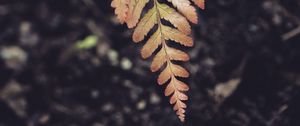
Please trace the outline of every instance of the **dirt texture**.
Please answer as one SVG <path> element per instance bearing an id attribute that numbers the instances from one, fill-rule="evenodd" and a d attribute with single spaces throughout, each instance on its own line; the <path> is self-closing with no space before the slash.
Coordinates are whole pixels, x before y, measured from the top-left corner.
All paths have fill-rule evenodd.
<path id="1" fill-rule="evenodd" d="M 163 93 L 164 88 L 156 83 L 157 73 L 151 73 L 149 69 L 151 60 L 143 60 L 140 55 L 140 50 L 143 44 L 134 44 L 131 39 L 132 30 L 117 22 L 110 4 L 111 0 L 0 0 L 0 126 L 178 126 L 182 125 L 187 126 L 300 126 L 300 0 L 207 0 L 206 11 L 198 10 L 200 18 L 199 23 L 193 26 L 193 37 L 196 45 L 192 48 L 186 48 L 191 57 L 191 61 L 183 64 L 190 70 L 191 76 L 187 81 L 190 87 L 186 122 L 183 124 L 179 121 Z M 78 46 L 78 43 L 93 35 L 98 38 L 96 44 L 89 47 Z"/>

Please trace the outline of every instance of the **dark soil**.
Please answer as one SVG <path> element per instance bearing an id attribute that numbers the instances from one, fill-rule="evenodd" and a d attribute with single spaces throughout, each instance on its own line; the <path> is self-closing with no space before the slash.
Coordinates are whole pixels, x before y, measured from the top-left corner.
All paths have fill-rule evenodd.
<path id="1" fill-rule="evenodd" d="M 177 126 L 181 125 L 192 126 L 300 126 L 300 36 L 299 32 L 300 26 L 300 0 L 207 0 L 207 7 L 205 11 L 199 10 L 200 21 L 198 25 L 193 25 L 195 47 L 186 49 L 191 54 L 191 61 L 185 65 L 191 73 L 191 78 L 186 81 L 190 86 L 187 116 L 187 120 L 184 124 L 180 123 L 168 102 L 168 98 L 163 96 L 163 87 L 156 85 L 157 73 L 151 73 L 149 69 L 150 60 L 141 60 L 139 52 L 142 44 L 134 44 L 131 40 L 132 30 L 127 29 L 125 25 L 121 25 L 116 22 L 109 0 L 0 0 L 0 126 Z M 74 49 L 75 42 L 85 39 L 88 35 L 95 35 L 99 38 L 97 45 L 88 49 Z M 296 31 L 294 35 L 292 31 Z"/>

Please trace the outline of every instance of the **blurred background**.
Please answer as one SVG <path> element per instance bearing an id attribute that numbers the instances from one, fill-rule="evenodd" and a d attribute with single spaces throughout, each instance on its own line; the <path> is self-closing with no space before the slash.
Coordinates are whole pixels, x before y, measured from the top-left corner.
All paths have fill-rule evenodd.
<path id="1" fill-rule="evenodd" d="M 177 126 L 181 125 L 192 126 L 300 126 L 300 4 L 300 0 L 207 0 L 207 6 L 205 11 L 198 9 L 200 20 L 198 24 L 193 26 L 193 37 L 196 45 L 192 48 L 186 48 L 191 57 L 191 61 L 184 64 L 191 73 L 191 77 L 186 81 L 190 86 L 187 114 L 187 120 L 185 124 L 180 123 L 163 93 L 164 88 L 156 84 L 157 73 L 151 73 L 149 69 L 151 60 L 142 60 L 139 53 L 142 44 L 134 44 L 131 39 L 132 30 L 118 23 L 110 6 L 111 0 L 0 0 L 0 126 Z"/>

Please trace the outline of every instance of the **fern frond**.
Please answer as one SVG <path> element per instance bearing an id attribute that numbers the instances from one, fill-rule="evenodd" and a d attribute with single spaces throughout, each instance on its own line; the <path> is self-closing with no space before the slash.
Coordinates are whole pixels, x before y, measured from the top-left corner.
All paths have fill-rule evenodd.
<path id="1" fill-rule="evenodd" d="M 197 15 L 196 10 L 191 4 L 190 0 L 168 0 L 177 10 L 171 7 L 166 4 L 161 3 L 157 0 L 151 0 L 153 2 L 153 6 L 147 11 L 139 22 L 143 9 L 149 1 L 149 0 L 128 0 L 127 7 L 128 5 L 128 12 L 127 10 L 126 20 L 119 20 L 125 22 L 126 22 L 129 28 L 136 27 L 134 31 L 132 39 L 135 43 L 142 42 L 153 28 L 154 32 L 146 42 L 141 50 L 141 54 L 144 59 L 148 58 L 152 55 L 155 55 L 151 64 L 150 68 L 152 72 L 156 72 L 162 70 L 159 75 L 157 81 L 158 85 L 167 85 L 164 94 L 170 97 L 170 104 L 174 105 L 173 109 L 176 113 L 182 122 L 185 120 L 185 110 L 187 106 L 183 101 L 188 100 L 188 96 L 184 93 L 189 90 L 188 85 L 178 79 L 178 77 L 185 78 L 189 77 L 189 73 L 186 69 L 179 65 L 174 63 L 174 61 L 189 61 L 189 55 L 182 51 L 169 46 L 169 42 L 174 42 L 184 46 L 189 47 L 193 46 L 193 39 L 189 36 L 191 33 L 191 27 L 188 21 L 193 23 L 197 23 L 198 19 Z M 121 0 L 113 0 L 113 4 L 116 9 L 115 12 L 118 16 L 123 15 L 119 17 L 124 17 L 123 13 L 121 13 L 116 4 L 115 1 L 123 1 Z M 199 7 L 204 9 L 204 0 L 191 0 Z M 174 26 L 168 26 L 162 23 L 162 19 L 169 22 Z M 155 54 L 153 53 L 157 50 L 159 51 Z"/>

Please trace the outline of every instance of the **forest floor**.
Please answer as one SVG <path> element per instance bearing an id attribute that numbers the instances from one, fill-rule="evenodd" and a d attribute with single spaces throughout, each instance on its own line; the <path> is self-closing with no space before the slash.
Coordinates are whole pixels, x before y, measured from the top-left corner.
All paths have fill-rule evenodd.
<path id="1" fill-rule="evenodd" d="M 118 24 L 114 16 L 109 0 L 1 0 L 0 5 L 0 126 L 177 126 L 181 125 L 163 93 L 163 87 L 156 85 L 157 73 L 151 73 L 149 69 L 150 60 L 142 60 L 139 53 L 142 44 L 134 44 L 131 39 L 132 30 L 123 25 Z M 198 25 L 193 25 L 193 37 L 195 41 L 195 47 L 186 49 L 191 57 L 191 61 L 185 64 L 191 73 L 191 77 L 187 81 L 191 88 L 188 94 L 190 98 L 188 105 L 186 126 L 300 126 L 300 10 L 300 0 L 207 0 L 207 6 L 205 11 L 199 10 L 200 21 Z M 82 43 L 89 41 L 88 45 Z M 93 43 L 96 39 L 97 43 Z"/>

